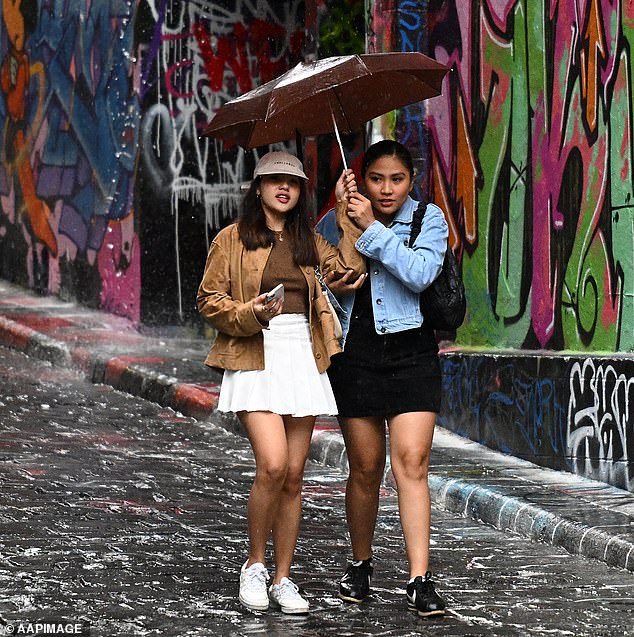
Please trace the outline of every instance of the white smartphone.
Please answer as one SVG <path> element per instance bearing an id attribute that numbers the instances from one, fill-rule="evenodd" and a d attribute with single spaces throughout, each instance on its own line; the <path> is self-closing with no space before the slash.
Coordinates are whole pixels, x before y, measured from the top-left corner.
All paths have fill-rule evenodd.
<path id="1" fill-rule="evenodd" d="M 284 301 L 284 288 L 283 284 L 279 284 L 274 287 L 271 291 L 267 293 L 266 302 L 269 303 L 274 300 L 278 299 Z"/>

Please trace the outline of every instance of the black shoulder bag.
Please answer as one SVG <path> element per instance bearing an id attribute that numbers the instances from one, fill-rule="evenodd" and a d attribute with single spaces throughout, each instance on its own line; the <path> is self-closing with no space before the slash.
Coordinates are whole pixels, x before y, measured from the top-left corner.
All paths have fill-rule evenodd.
<path id="1" fill-rule="evenodd" d="M 436 330 L 447 331 L 452 331 L 458 328 L 463 322 L 466 311 L 466 303 L 465 292 L 458 263 L 451 247 L 447 245 L 442 268 L 438 276 L 432 284 L 421 293 L 420 300 L 420 306 L 424 319 L 424 323 Z M 409 247 L 413 246 L 415 239 L 419 235 L 427 205 L 421 202 L 413 215 L 412 223 L 409 241 Z"/>

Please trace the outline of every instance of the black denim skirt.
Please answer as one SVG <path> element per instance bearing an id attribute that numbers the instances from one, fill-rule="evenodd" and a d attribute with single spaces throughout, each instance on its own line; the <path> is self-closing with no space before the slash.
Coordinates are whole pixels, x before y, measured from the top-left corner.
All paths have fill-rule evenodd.
<path id="1" fill-rule="evenodd" d="M 353 311 L 350 327 L 343 352 L 333 357 L 328 372 L 337 404 L 338 414 L 343 417 L 386 417 L 403 413 L 423 411 L 439 413 L 441 400 L 441 372 L 437 345 L 433 330 L 422 327 L 391 334 L 379 335 L 375 330 L 371 312 L 357 312 Z"/>

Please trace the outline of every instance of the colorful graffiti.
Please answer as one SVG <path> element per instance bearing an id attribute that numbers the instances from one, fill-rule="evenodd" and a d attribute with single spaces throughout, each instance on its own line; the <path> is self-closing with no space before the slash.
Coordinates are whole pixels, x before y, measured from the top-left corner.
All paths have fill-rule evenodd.
<path id="1" fill-rule="evenodd" d="M 223 148 L 221 143 L 200 137 L 202 129 L 222 103 L 276 76 L 302 58 L 304 3 L 299 0 L 253 4 L 243 0 L 210 3 L 205 1 L 127 0 L 118 3 L 85 1 L 64 3 L 36 0 L 3 0 L 3 19 L 0 37 L 1 76 L 2 164 L 0 168 L 0 275 L 44 293 L 55 294 L 147 323 L 174 324 L 196 314 L 193 301 L 211 236 L 235 215 L 242 182 L 247 179 L 259 152 Z"/>
<path id="2" fill-rule="evenodd" d="M 438 422 L 460 434 L 504 452 L 559 471 L 563 469 L 634 492 L 634 437 L 632 433 L 634 394 L 634 360 L 627 356 L 599 357 L 569 356 L 521 353 L 490 353 L 447 352 L 443 357 L 443 407 Z"/>
<path id="3" fill-rule="evenodd" d="M 129 0 L 117 3 L 4 0 L 0 44 L 0 104 L 2 163 L 0 170 L 0 274 L 36 289 L 120 313 L 136 320 L 168 322 L 193 312 L 193 294 L 210 237 L 235 214 L 241 182 L 247 178 L 259 151 L 245 152 L 200 137 L 200 131 L 219 106 L 227 100 L 274 77 L 301 58 L 305 4 L 300 0 L 251 4 L 245 0 L 205 1 Z M 634 30 L 633 3 L 610 0 L 471 0 L 459 3 L 442 0 L 374 0 L 369 6 L 368 49 L 426 50 L 450 66 L 443 96 L 403 111 L 385 126 L 417 153 L 418 191 L 436 200 L 449 214 L 452 245 L 460 255 L 470 303 L 467 321 L 457 335 L 460 345 L 582 351 L 634 351 L 634 244 L 631 44 Z M 333 23 L 318 1 L 322 25 Z"/>
<path id="4" fill-rule="evenodd" d="M 428 2 L 429 48 L 435 58 L 451 67 L 442 96 L 428 102 L 428 122 L 432 137 L 431 196 L 450 213 L 453 223 L 452 241 L 461 256 L 469 303 L 467 322 L 457 335 L 460 344 L 590 352 L 634 351 L 634 247 L 632 62 L 631 51 L 634 38 L 634 3 L 605 0 L 472 0 L 460 3 L 438 0 Z"/>
<path id="5" fill-rule="evenodd" d="M 2 161 L 0 168 L 0 246 L 2 275 L 45 293 L 51 293 L 122 314 L 137 321 L 139 317 L 139 249 L 132 206 L 133 184 L 139 116 L 138 99 L 128 78 L 134 66 L 132 51 L 134 2 L 104 3 L 57 3 L 32 0 L 3 0 L 0 42 L 2 97 L 0 108 Z"/>
<path id="6" fill-rule="evenodd" d="M 373 0 L 368 41 L 373 50 L 423 50 L 450 67 L 441 97 L 426 101 L 424 112 L 403 108 L 394 121 L 376 122 L 378 136 L 393 136 L 420 152 L 419 165 L 426 166 L 417 182 L 420 195 L 432 198 L 448 213 L 451 246 L 461 257 L 469 304 L 467 321 L 457 334 L 457 346 L 443 352 L 443 406 L 438 423 L 486 445 L 548 467 L 572 471 L 628 489 L 634 490 L 632 357 L 608 354 L 634 351 L 634 203 L 632 199 L 633 124 L 631 47 L 634 34 L 634 3 L 593 0 L 470 0 L 460 3 L 444 0 Z"/>
<path id="7" fill-rule="evenodd" d="M 142 203 L 141 228 L 143 243 L 142 314 L 143 323 L 165 324 L 197 319 L 194 300 L 209 244 L 214 234 L 235 217 L 241 195 L 240 187 L 249 177 L 260 152 L 224 147 L 221 142 L 200 136 L 203 128 L 225 102 L 277 76 L 302 59 L 304 2 L 297 0 L 282 3 L 258 2 L 256 10 L 253 3 L 241 0 L 220 3 L 198 2 L 167 3 L 158 1 L 140 4 L 137 26 L 144 34 L 141 44 L 140 95 L 143 107 L 140 137 L 140 157 L 137 194 Z"/>

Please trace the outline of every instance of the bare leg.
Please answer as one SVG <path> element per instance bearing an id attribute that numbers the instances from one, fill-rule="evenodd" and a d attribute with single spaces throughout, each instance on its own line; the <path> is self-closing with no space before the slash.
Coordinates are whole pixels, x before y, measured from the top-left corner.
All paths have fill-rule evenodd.
<path id="1" fill-rule="evenodd" d="M 247 433 L 254 453 L 256 464 L 256 475 L 250 491 L 247 509 L 249 544 L 249 555 L 247 567 L 257 562 L 265 563 L 266 544 L 270 535 L 278 508 L 280 497 L 288 472 L 288 455 L 286 433 L 282 417 L 270 412 L 240 412 L 238 415 Z"/>
<path id="2" fill-rule="evenodd" d="M 436 414 L 432 412 L 416 412 L 397 415 L 389 419 L 391 466 L 398 489 L 399 511 L 411 576 L 425 575 L 429 565 L 429 549 L 431 510 L 428 477 L 429 456 L 432 443 Z"/>
<path id="3" fill-rule="evenodd" d="M 301 493 L 303 482 L 304 470 L 310 447 L 310 442 L 315 420 L 313 416 L 298 418 L 284 416 L 288 454 L 288 473 L 279 497 L 279 505 L 273 526 L 273 539 L 275 554 L 275 574 L 273 583 L 278 584 L 282 578 L 290 576 L 290 571 L 298 536 L 301 518 Z"/>
<path id="4" fill-rule="evenodd" d="M 382 419 L 376 418 L 339 418 L 346 447 L 349 464 L 349 474 L 346 487 L 346 514 L 354 560 L 368 560 L 372 554 L 372 544 L 378 511 L 380 486 L 384 471 L 386 454 L 385 425 Z"/>

